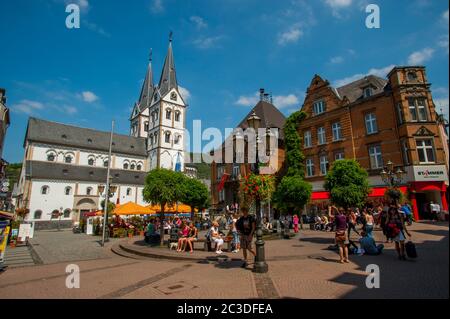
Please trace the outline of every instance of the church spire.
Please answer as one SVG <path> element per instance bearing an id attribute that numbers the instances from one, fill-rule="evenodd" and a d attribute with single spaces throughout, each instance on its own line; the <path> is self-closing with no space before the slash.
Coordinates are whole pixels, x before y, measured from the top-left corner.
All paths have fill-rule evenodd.
<path id="1" fill-rule="evenodd" d="M 153 76 L 152 65 L 152 48 L 150 51 L 149 58 L 149 62 L 146 75 L 141 91 L 138 104 L 139 104 L 141 110 L 145 109 L 145 108 L 150 106 L 152 97 L 154 92 Z"/>
<path id="2" fill-rule="evenodd" d="M 176 73 L 173 55 L 172 44 L 172 32 L 170 32 L 169 37 L 169 46 L 162 71 L 161 77 L 159 83 L 159 89 L 161 96 L 166 95 L 172 88 L 178 89 L 178 86 L 176 77 Z"/>

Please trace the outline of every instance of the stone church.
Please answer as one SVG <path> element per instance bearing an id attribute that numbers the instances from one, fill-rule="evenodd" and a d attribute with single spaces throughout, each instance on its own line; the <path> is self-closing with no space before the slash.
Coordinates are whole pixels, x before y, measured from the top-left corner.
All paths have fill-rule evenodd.
<path id="1" fill-rule="evenodd" d="M 70 226 L 83 215 L 101 208 L 101 203 L 105 198 L 104 186 L 106 182 L 107 169 L 110 165 L 110 179 L 114 192 L 111 201 L 115 203 L 125 203 L 131 201 L 145 206 L 142 193 L 147 172 L 156 168 L 163 168 L 184 171 L 184 146 L 186 111 L 186 103 L 180 93 L 178 85 L 171 39 L 159 82 L 156 86 L 153 81 L 152 61 L 151 56 L 143 85 L 138 100 L 133 107 L 130 119 L 130 135 L 113 134 L 111 163 L 108 162 L 110 132 L 96 130 L 58 123 L 36 118 L 29 119 L 24 142 L 25 151 L 22 170 L 16 190 L 16 207 L 26 212 L 26 220 L 32 222 L 35 229 L 54 228 L 59 223 L 61 227 Z"/>

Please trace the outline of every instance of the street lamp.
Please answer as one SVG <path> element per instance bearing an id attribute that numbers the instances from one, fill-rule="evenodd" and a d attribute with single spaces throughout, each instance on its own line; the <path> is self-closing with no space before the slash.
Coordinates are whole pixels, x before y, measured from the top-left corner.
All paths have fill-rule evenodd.
<path id="1" fill-rule="evenodd" d="M 58 219 L 57 230 L 60 231 L 60 223 L 61 217 L 63 213 L 63 207 L 60 207 Z"/>
<path id="2" fill-rule="evenodd" d="M 399 167 L 395 170 L 393 162 L 389 161 L 380 173 L 381 178 L 385 184 L 387 184 L 390 189 L 389 196 L 394 200 L 394 204 L 397 205 L 400 197 L 400 192 L 398 188 L 401 184 L 406 173 Z"/>
<path id="3" fill-rule="evenodd" d="M 114 195 L 117 190 L 117 186 L 111 184 L 112 177 L 110 176 L 108 180 L 107 187 L 104 186 L 106 185 L 98 185 L 98 191 L 100 195 L 104 192 L 105 192 L 103 196 L 100 196 L 105 198 L 104 205 L 104 218 L 103 223 L 102 242 L 102 246 L 104 246 L 104 242 L 106 241 L 105 234 L 106 236 L 106 230 L 108 215 L 108 209 L 109 199 L 114 196 Z"/>
<path id="4" fill-rule="evenodd" d="M 253 269 L 253 272 L 260 273 L 266 273 L 268 270 L 268 266 L 265 260 L 264 241 L 262 237 L 263 233 L 262 229 L 261 204 L 259 196 L 257 196 L 256 199 L 257 227 L 256 228 L 256 252 L 255 261 Z M 259 118 L 256 114 L 254 110 L 247 120 L 248 126 L 256 131 L 257 136 L 256 151 L 256 162 L 253 166 L 253 170 L 252 170 L 255 175 L 259 175 L 259 167 L 258 150 L 258 146 L 259 138 L 257 133 L 261 122 L 261 118 Z"/>

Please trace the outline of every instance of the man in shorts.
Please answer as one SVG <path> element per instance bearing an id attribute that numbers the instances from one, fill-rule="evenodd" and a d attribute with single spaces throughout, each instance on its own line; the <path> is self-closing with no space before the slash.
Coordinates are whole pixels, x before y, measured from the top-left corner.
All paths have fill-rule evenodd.
<path id="1" fill-rule="evenodd" d="M 253 237 L 256 227 L 256 222 L 254 217 L 248 214 L 248 209 L 244 207 L 241 209 L 242 215 L 236 223 L 236 227 L 239 233 L 240 237 L 240 247 L 243 252 L 244 262 L 242 266 L 244 268 L 248 266 L 247 259 L 247 250 L 256 257 L 256 253 L 252 249 L 252 243 Z"/>

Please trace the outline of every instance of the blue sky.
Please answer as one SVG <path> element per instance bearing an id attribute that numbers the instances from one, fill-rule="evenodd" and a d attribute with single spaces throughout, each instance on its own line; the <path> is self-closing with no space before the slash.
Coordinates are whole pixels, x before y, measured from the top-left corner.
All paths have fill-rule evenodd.
<path id="1" fill-rule="evenodd" d="M 149 49 L 153 49 L 154 78 L 158 82 L 168 43 L 168 34 L 171 29 L 174 35 L 173 46 L 179 84 L 183 87 L 189 104 L 187 128 L 191 129 L 193 120 L 202 119 L 202 128 L 217 127 L 223 131 L 225 127 L 234 127 L 256 102 L 256 93 L 261 86 L 273 94 L 275 104 L 287 115 L 301 107 L 305 91 L 315 73 L 319 74 L 337 86 L 370 73 L 384 77 L 393 65 L 417 64 L 426 66 L 436 104 L 448 112 L 448 57 L 449 51 L 448 0 L 405 0 L 393 1 L 337 0 L 293 1 L 245 0 L 144 0 L 122 1 L 92 0 L 0 0 L 0 34 L 2 42 L 0 53 L 0 87 L 6 88 L 12 123 L 7 134 L 3 157 L 10 162 L 22 161 L 23 143 L 28 117 L 33 116 L 80 126 L 108 130 L 112 119 L 116 120 L 117 131 L 126 135 L 129 131 L 129 117 L 133 103 L 137 100 L 148 62 Z M 65 6 L 70 3 L 78 3 L 81 9 L 81 29 L 67 29 Z M 365 6 L 370 3 L 378 4 L 381 11 L 381 29 L 367 29 Z"/>

